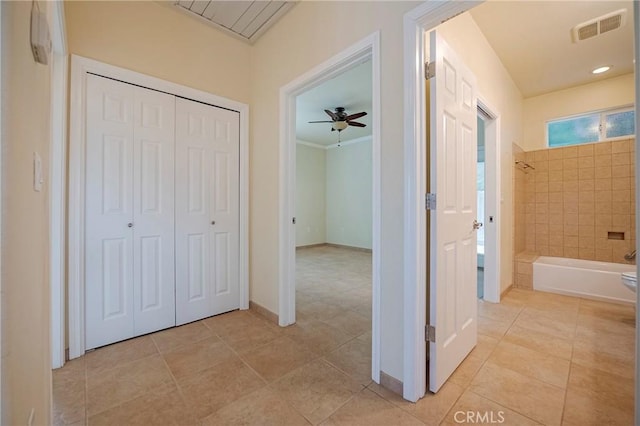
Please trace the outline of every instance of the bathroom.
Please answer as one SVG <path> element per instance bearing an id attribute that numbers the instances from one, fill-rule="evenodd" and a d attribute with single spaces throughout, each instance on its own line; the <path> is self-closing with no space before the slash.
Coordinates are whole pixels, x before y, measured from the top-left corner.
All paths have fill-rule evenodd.
<path id="1" fill-rule="evenodd" d="M 634 303 L 636 294 L 622 284 L 622 273 L 628 283 L 635 271 L 636 225 L 635 172 L 635 154 L 636 148 L 633 105 L 633 73 L 527 99 L 524 103 L 524 135 L 530 149 L 525 151 L 517 144 L 513 145 L 514 228 L 514 287 L 547 291 L 620 303 Z"/>

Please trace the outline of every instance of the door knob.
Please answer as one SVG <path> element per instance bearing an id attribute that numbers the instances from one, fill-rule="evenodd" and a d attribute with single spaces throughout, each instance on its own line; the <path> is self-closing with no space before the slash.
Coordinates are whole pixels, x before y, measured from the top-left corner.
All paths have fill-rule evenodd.
<path id="1" fill-rule="evenodd" d="M 211 221 L 211 225 L 215 225 L 215 220 L 213 221 Z"/>
<path id="2" fill-rule="evenodd" d="M 133 226 L 133 223 L 129 223 L 126 225 L 130 228 L 134 227 Z"/>
<path id="3" fill-rule="evenodd" d="M 473 229 L 476 230 L 480 229 L 483 225 L 483 223 L 476 220 L 474 220 L 473 225 Z"/>

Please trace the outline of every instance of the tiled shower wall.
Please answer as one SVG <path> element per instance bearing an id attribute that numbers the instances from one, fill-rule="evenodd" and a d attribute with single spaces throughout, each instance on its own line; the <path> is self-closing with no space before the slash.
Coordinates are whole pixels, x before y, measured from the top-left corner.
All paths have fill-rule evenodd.
<path id="1" fill-rule="evenodd" d="M 526 175 L 523 169 L 514 165 L 513 184 L 514 222 L 514 254 L 518 254 L 526 250 L 525 211 L 526 207 Z M 512 150 L 515 161 L 525 161 L 525 152 L 517 144 L 512 144 Z"/>
<path id="2" fill-rule="evenodd" d="M 534 168 L 514 173 L 516 186 L 515 197 L 518 197 L 518 178 L 522 173 L 525 182 L 524 199 L 524 234 L 526 251 L 542 255 L 624 263 L 624 255 L 635 248 L 635 139 L 624 140 L 526 152 L 523 159 Z M 624 240 L 616 239 L 611 233 L 622 233 Z M 516 254 L 519 245 L 517 228 L 515 244 Z M 519 211 L 516 205 L 515 212 L 517 224 Z M 523 154 L 516 154 L 516 159 Z"/>

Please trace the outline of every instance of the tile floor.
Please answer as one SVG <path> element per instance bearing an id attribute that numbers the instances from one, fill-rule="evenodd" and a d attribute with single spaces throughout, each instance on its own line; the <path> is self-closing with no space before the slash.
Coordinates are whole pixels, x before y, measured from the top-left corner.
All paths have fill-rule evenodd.
<path id="1" fill-rule="evenodd" d="M 499 305 L 479 301 L 479 343 L 437 395 L 430 394 L 414 405 L 370 381 L 370 254 L 331 247 L 298 250 L 297 325 L 281 329 L 253 312 L 238 311 L 101 348 L 54 371 L 54 424 L 155 425 L 309 425 L 420 425 L 457 424 L 469 412 L 504 420 L 504 425 L 633 425 L 634 345 L 634 308 L 517 289 L 510 291 Z"/>

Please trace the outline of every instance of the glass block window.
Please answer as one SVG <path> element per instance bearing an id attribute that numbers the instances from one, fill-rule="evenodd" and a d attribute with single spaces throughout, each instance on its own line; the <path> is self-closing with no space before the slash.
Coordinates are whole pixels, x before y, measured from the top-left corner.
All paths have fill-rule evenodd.
<path id="1" fill-rule="evenodd" d="M 549 147 L 558 147 L 618 139 L 631 137 L 635 135 L 635 114 L 633 108 L 625 108 L 584 114 L 577 116 L 548 121 L 547 124 L 547 141 Z"/>

